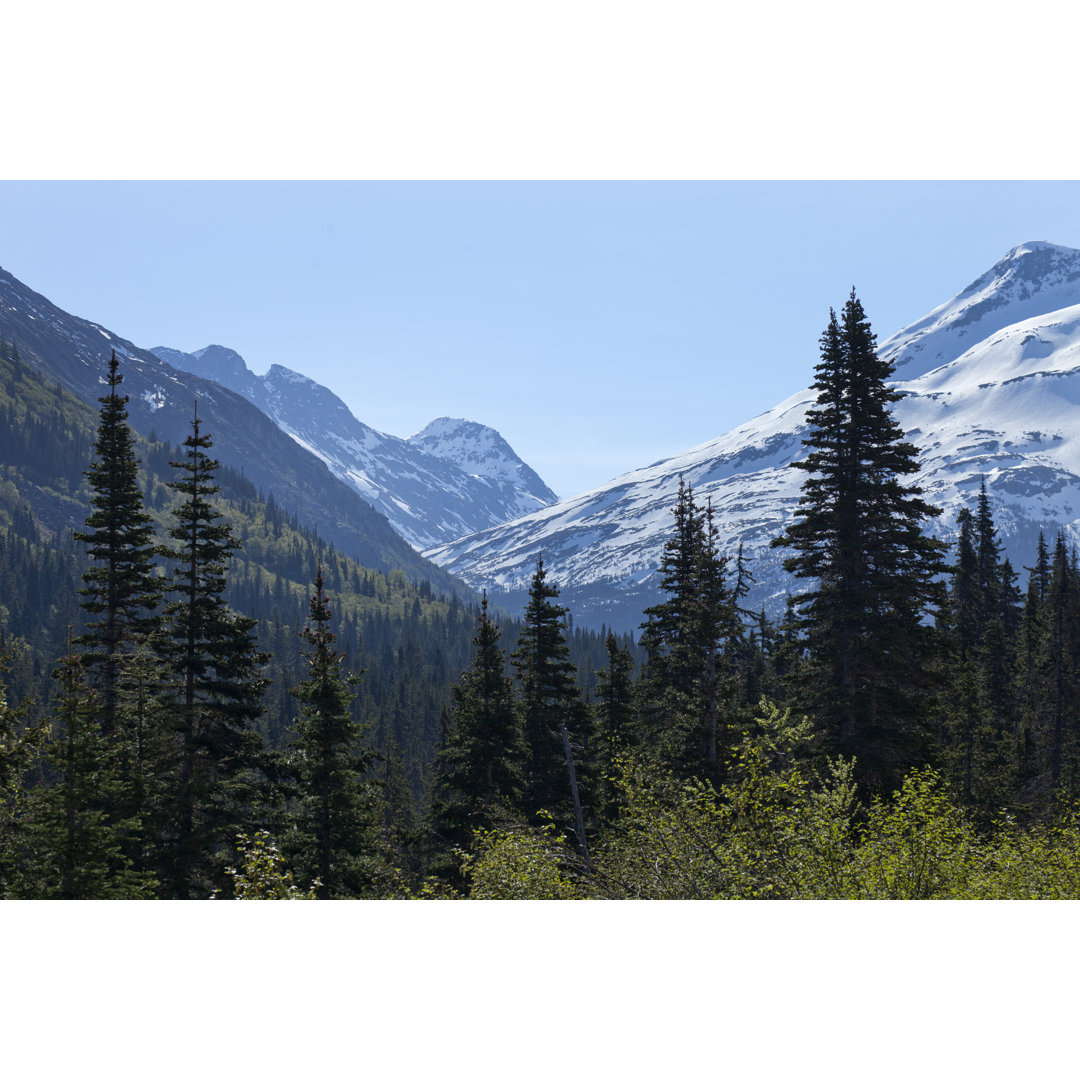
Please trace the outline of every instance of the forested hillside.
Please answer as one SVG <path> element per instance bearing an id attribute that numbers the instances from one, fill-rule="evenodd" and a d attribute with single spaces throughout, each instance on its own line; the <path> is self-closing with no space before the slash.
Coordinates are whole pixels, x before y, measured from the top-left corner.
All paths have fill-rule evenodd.
<path id="1" fill-rule="evenodd" d="M 283 431 L 253 403 L 221 385 L 171 367 L 150 352 L 95 323 L 67 313 L 0 268 L 0 338 L 17 345 L 22 364 L 50 384 L 58 384 L 95 410 L 111 352 L 123 360 L 130 427 L 140 436 L 178 445 L 188 436 L 193 405 L 199 401 L 202 419 L 213 432 L 219 460 L 236 471 L 242 472 L 324 538 L 365 565 L 387 572 L 401 568 L 411 580 L 430 580 L 444 590 L 464 589 L 457 580 L 423 559 L 371 505 L 330 473 L 325 464 Z"/>
<path id="2" fill-rule="evenodd" d="M 317 573 L 321 573 L 331 615 L 326 629 L 333 635 L 342 670 L 360 674 L 349 707 L 367 755 L 364 775 L 387 831 L 393 824 L 413 848 L 400 861 L 415 868 L 431 765 L 448 723 L 452 684 L 469 661 L 479 605 L 423 581 L 411 582 L 401 570 L 384 573 L 362 566 L 338 552 L 234 470 L 218 465 L 213 471 L 212 510 L 236 543 L 225 564 L 223 599 L 228 608 L 252 620 L 252 647 L 261 656 L 259 701 L 250 726 L 268 752 L 284 752 L 294 740 L 299 704 L 291 690 L 302 683 L 309 666 L 302 637 Z M 24 734 L 63 709 L 64 682 L 52 676 L 92 620 L 85 607 L 86 579 L 94 564 L 86 544 L 74 538 L 90 515 L 92 491 L 86 474 L 101 457 L 93 454 L 98 415 L 60 387 L 47 384 L 21 360 L 17 346 L 0 343 L 0 418 L 3 434 L 3 472 L 0 484 L 0 651 L 5 655 L 6 750 L 17 749 Z M 159 542 L 173 526 L 181 496 L 172 486 L 186 450 L 155 438 L 141 439 L 127 428 L 138 465 L 135 484 L 139 501 Z M 595 633 L 570 632 L 587 688 L 604 652 L 603 638 Z M 20 782 L 47 789 L 57 770 L 37 757 Z M 169 572 L 168 559 L 158 552 L 153 573 L 163 583 Z M 514 634 L 517 624 L 503 618 L 504 632 Z M 7 793 L 9 811 L 17 804 L 11 789 Z M 54 736 L 65 725 L 53 719 Z"/>

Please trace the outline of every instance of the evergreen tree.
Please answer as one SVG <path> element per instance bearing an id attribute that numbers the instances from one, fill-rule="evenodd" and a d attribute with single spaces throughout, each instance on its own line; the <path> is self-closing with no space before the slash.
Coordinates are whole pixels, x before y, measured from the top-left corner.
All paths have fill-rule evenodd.
<path id="1" fill-rule="evenodd" d="M 256 620 L 232 612 L 224 601 L 227 559 L 239 546 L 221 515 L 208 500 L 219 490 L 212 480 L 219 463 L 206 455 L 212 440 L 202 434 L 196 414 L 192 433 L 183 444 L 187 452 L 183 460 L 170 463 L 182 477 L 168 485 L 183 498 L 174 512 L 177 523 L 168 535 L 178 545 L 170 557 L 176 561 L 171 589 L 177 597 L 165 607 L 163 633 L 158 644 L 171 679 L 169 703 L 179 743 L 178 766 L 170 781 L 165 863 L 159 872 L 168 896 L 181 899 L 210 895 L 217 885 L 224 885 L 224 848 L 248 825 L 257 798 L 262 741 L 253 725 L 260 714 L 260 698 L 266 682 L 259 669 L 269 659 L 257 650 L 253 635 Z"/>
<path id="2" fill-rule="evenodd" d="M 57 713 L 63 737 L 51 743 L 46 756 L 59 778 L 58 783 L 36 789 L 34 822 L 35 878 L 32 896 L 43 899 L 138 899 L 153 896 L 154 876 L 134 870 L 125 852 L 130 835 L 137 830 L 137 820 L 115 820 L 115 807 L 119 801 L 116 791 L 123 785 L 115 770 L 114 740 L 104 732 L 95 692 L 86 686 L 80 657 L 68 654 L 55 674 L 63 686 Z"/>
<path id="3" fill-rule="evenodd" d="M 944 543 L 924 535 L 921 526 L 940 512 L 920 498 L 921 489 L 900 482 L 918 469 L 916 448 L 906 441 L 889 408 L 901 395 L 887 385 L 893 365 L 878 358 L 874 333 L 853 290 L 839 321 L 833 311 L 821 339 L 821 360 L 816 369 L 817 405 L 808 412 L 808 457 L 792 464 L 807 473 L 795 519 L 773 543 L 794 552 L 784 563 L 786 571 L 815 584 L 797 598 L 809 658 L 801 673 L 796 702 L 822 725 L 826 748 L 833 754 L 856 757 L 860 779 L 874 787 L 894 788 L 909 765 L 926 759 L 930 736 L 925 724 L 930 664 L 934 651 L 934 630 L 923 620 L 940 602 Z"/>
<path id="4" fill-rule="evenodd" d="M 1010 562 L 1004 555 L 983 481 L 980 487 L 975 520 L 979 587 L 983 598 L 983 624 L 982 639 L 984 676 L 997 741 L 1005 739 L 1016 728 L 1017 714 L 1014 688 L 1020 615 L 1020 595 Z"/>
<path id="5" fill-rule="evenodd" d="M 963 802 L 974 809 L 982 821 L 989 822 L 1009 799 L 1012 786 L 1013 697 L 1012 674 L 1015 649 L 1016 595 L 1011 568 L 1003 558 L 984 486 L 976 517 L 965 507 L 958 515 L 957 555 L 947 599 L 937 623 L 941 629 L 942 705 L 945 764 Z"/>
<path id="6" fill-rule="evenodd" d="M 619 789 L 615 782 L 620 757 L 636 744 L 637 700 L 636 688 L 633 679 L 634 661 L 628 650 L 620 644 L 615 634 L 609 631 L 605 641 L 608 659 L 607 667 L 597 671 L 598 684 L 595 717 L 594 755 L 598 782 L 596 786 L 597 815 L 606 822 L 612 821 L 618 810 Z"/>
<path id="7" fill-rule="evenodd" d="M 669 598 L 647 609 L 639 643 L 647 655 L 641 682 L 641 742 L 679 775 L 718 775 L 725 748 L 730 742 L 735 690 L 734 659 L 740 649 L 741 627 L 738 612 L 739 591 L 727 582 L 727 559 L 719 554 L 711 506 L 702 511 L 695 504 L 692 489 L 681 480 L 674 512 L 675 527 L 662 552 L 660 588 Z"/>
<path id="8" fill-rule="evenodd" d="M 951 674 L 944 691 L 942 705 L 945 729 L 943 735 L 946 766 L 965 802 L 973 802 L 977 773 L 981 772 L 980 752 L 989 728 L 985 697 L 980 679 L 981 612 L 985 599 L 979 592 L 978 562 L 973 542 L 974 517 L 966 507 L 956 517 L 959 528 L 955 564 L 948 598 L 939 616 L 938 624 L 942 631 L 942 666 Z"/>
<path id="9" fill-rule="evenodd" d="M 75 532 L 75 538 L 89 545 L 89 553 L 95 564 L 84 574 L 83 607 L 90 615 L 89 632 L 77 641 L 84 647 L 83 664 L 95 674 L 100 694 L 103 730 L 109 735 L 116 730 L 116 694 L 123 653 L 131 651 L 155 625 L 150 613 L 160 604 L 161 590 L 154 560 L 160 549 L 153 539 L 153 521 L 143 508 L 142 493 L 138 485 L 133 435 L 127 421 L 127 396 L 117 393 L 123 379 L 114 350 L 109 364 L 108 395 L 101 398 L 100 420 L 94 447 L 96 457 L 86 474 L 91 490 L 92 511 L 86 520 L 86 531 Z"/>
<path id="10" fill-rule="evenodd" d="M 1050 586 L 1050 557 L 1044 534 L 1040 531 L 1037 545 L 1035 566 L 1029 568 L 1028 584 L 1019 626 L 1017 666 L 1018 700 L 1018 724 L 1015 753 L 1017 773 L 1016 782 L 1018 790 L 1030 796 L 1037 786 L 1041 769 L 1038 759 L 1037 734 L 1041 721 L 1041 662 L 1046 634 L 1047 602 Z"/>
<path id="11" fill-rule="evenodd" d="M 1073 564 L 1064 538 L 1059 534 L 1053 552 L 1041 621 L 1042 639 L 1036 663 L 1037 689 L 1031 719 L 1035 754 L 1035 778 L 1028 793 L 1040 810 L 1047 810 L 1054 799 L 1075 797 L 1080 789 L 1080 576 Z"/>
<path id="12" fill-rule="evenodd" d="M 614 753 L 619 748 L 629 748 L 635 743 L 636 700 L 635 684 L 633 680 L 634 660 L 628 649 L 622 644 L 613 632 L 609 631 L 605 640 L 608 663 L 606 667 L 597 671 L 596 712 L 596 726 L 598 739 L 609 745 Z"/>
<path id="13" fill-rule="evenodd" d="M 499 645 L 501 632 L 489 615 L 485 592 L 474 642 L 474 660 L 452 689 L 454 711 L 442 750 L 436 756 L 430 815 L 431 826 L 441 850 L 432 863 L 432 871 L 456 880 L 456 860 L 448 854 L 453 850 L 471 850 L 474 831 L 489 828 L 519 808 L 523 792 L 523 768 L 526 755 L 521 719 L 514 699 L 511 680 L 505 673 L 505 656 Z"/>
<path id="14" fill-rule="evenodd" d="M 523 806 L 530 818 L 541 810 L 549 811 L 559 823 L 570 823 L 572 797 L 563 731 L 571 737 L 584 738 L 585 715 L 575 682 L 575 667 L 570 660 L 564 619 L 567 609 L 553 602 L 559 595 L 557 588 L 547 583 L 542 557 L 538 557 L 537 568 L 530 585 L 530 594 L 516 648 L 510 658 L 520 685 L 520 704 L 526 752 Z"/>
<path id="15" fill-rule="evenodd" d="M 324 588 L 323 567 L 319 566 L 309 608 L 309 622 L 300 635 L 309 647 L 307 677 L 290 692 L 301 704 L 301 717 L 296 723 L 296 739 L 290 750 L 298 776 L 299 799 L 286 849 L 302 880 L 313 883 L 318 899 L 357 897 L 370 891 L 373 873 L 376 796 L 369 774 L 377 755 L 363 745 L 364 732 L 361 724 L 352 717 L 352 705 L 359 676 L 342 673 L 342 655 L 332 647 L 336 636 L 330 631 L 331 612 Z"/>
<path id="16" fill-rule="evenodd" d="M 389 739 L 382 753 L 381 804 L 382 811 L 380 859 L 394 873 L 416 881 L 422 873 L 424 835 L 402 756 L 394 740 Z"/>
<path id="17" fill-rule="evenodd" d="M 162 838 L 171 832 L 167 799 L 170 777 L 178 770 L 180 755 L 176 734 L 169 720 L 166 692 L 159 664 L 149 641 L 124 659 L 118 680 L 116 709 L 119 735 L 113 741 L 113 753 L 122 783 L 116 793 L 114 812 L 118 819 L 131 821 L 132 827 L 124 831 L 125 851 L 135 872 L 150 872 L 160 863 Z"/>

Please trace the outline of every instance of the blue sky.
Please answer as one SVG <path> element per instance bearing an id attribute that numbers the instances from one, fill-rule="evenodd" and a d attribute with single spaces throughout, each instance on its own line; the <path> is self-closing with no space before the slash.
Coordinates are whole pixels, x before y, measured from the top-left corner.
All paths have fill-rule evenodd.
<path id="1" fill-rule="evenodd" d="M 66 310 L 100 322 L 144 348 L 161 344 L 188 351 L 213 343 L 234 347 L 259 374 L 274 362 L 300 371 L 333 389 L 365 424 L 406 437 L 440 414 L 474 419 L 496 428 L 562 497 L 715 437 L 809 383 L 829 305 L 839 307 L 855 285 L 880 340 L 951 297 L 1017 243 L 1040 239 L 1080 248 L 1080 183 L 980 181 L 430 181 L 0 182 L 0 265 Z"/>

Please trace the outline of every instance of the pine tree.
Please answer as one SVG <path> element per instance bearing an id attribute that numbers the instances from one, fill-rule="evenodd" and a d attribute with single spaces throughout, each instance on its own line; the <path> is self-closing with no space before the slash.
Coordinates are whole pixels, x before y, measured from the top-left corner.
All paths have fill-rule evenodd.
<path id="1" fill-rule="evenodd" d="M 792 464 L 807 473 L 795 518 L 774 544 L 795 552 L 784 563 L 786 571 L 815 584 L 797 598 L 809 660 L 801 672 L 796 702 L 822 726 L 827 751 L 857 758 L 858 776 L 872 787 L 893 788 L 910 765 L 925 760 L 931 742 L 925 724 L 930 662 L 934 652 L 934 630 L 923 620 L 940 602 L 944 544 L 922 533 L 922 525 L 940 512 L 920 498 L 921 489 L 900 482 L 918 470 L 916 447 L 906 441 L 889 408 L 901 395 L 887 385 L 893 365 L 878 358 L 874 333 L 853 290 L 839 321 L 833 311 L 821 339 L 821 360 L 816 369 L 817 405 L 808 412 L 807 458 Z"/>
<path id="2" fill-rule="evenodd" d="M 170 780 L 167 851 L 160 875 L 169 896 L 182 899 L 211 895 L 216 885 L 223 885 L 225 848 L 249 823 L 257 798 L 262 741 L 254 727 L 266 681 L 259 670 L 268 658 L 257 650 L 254 638 L 255 620 L 232 612 L 224 601 L 227 559 L 238 547 L 227 524 L 209 500 L 219 489 L 212 481 L 219 463 L 206 455 L 212 440 L 202 434 L 196 414 L 183 461 L 170 463 L 182 476 L 168 485 L 183 498 L 174 512 L 177 524 L 168 534 L 178 546 L 170 557 L 176 561 L 171 588 L 176 597 L 165 607 L 163 631 L 158 645 L 171 678 L 170 704 L 179 743 L 177 768 Z"/>
<path id="3" fill-rule="evenodd" d="M 308 676 L 290 692 L 301 705 L 301 718 L 297 721 L 295 742 L 290 748 L 298 779 L 298 804 L 285 849 L 303 882 L 313 882 L 318 899 L 359 897 L 372 889 L 377 797 L 369 774 L 377 755 L 364 746 L 364 727 L 351 715 L 359 675 L 345 675 L 342 670 L 342 655 L 332 647 L 336 636 L 330 631 L 331 611 L 324 587 L 323 567 L 319 566 L 309 607 L 309 623 L 300 633 L 307 646 Z"/>
<path id="4" fill-rule="evenodd" d="M 86 518 L 86 531 L 75 532 L 75 538 L 89 545 L 89 554 L 96 564 L 84 573 L 83 607 L 91 617 L 88 632 L 76 642 L 84 647 L 82 659 L 87 671 L 96 673 L 95 683 L 100 690 L 103 731 L 111 735 L 116 729 L 116 694 L 123 654 L 131 652 L 155 625 L 151 613 L 161 601 L 161 588 L 154 561 L 160 549 L 154 540 L 152 520 L 143 508 L 143 501 L 137 478 L 138 464 L 134 452 L 134 438 L 127 421 L 127 396 L 117 393 L 123 379 L 114 350 L 109 364 L 108 395 L 101 398 L 100 422 L 94 447 L 96 458 L 85 475 L 92 490 L 90 515 Z"/>

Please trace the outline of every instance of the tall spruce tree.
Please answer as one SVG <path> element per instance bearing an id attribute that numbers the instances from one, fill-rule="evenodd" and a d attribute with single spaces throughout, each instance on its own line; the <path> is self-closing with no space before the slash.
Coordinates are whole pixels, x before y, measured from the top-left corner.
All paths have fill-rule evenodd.
<path id="1" fill-rule="evenodd" d="M 92 493 L 85 531 L 75 532 L 75 538 L 87 544 L 94 565 L 84 573 L 83 607 L 90 616 L 87 633 L 76 641 L 85 649 L 81 657 L 92 684 L 98 688 L 103 728 L 107 735 L 116 732 L 117 688 L 124 654 L 132 652 L 156 624 L 151 614 L 160 602 L 162 589 L 154 561 L 160 550 L 153 538 L 152 518 L 143 509 L 143 498 L 137 479 L 138 464 L 134 451 L 134 438 L 127 420 L 127 396 L 117 392 L 123 379 L 114 350 L 108 371 L 108 395 L 101 397 L 100 421 L 94 446 L 95 458 L 86 474 Z"/>
<path id="2" fill-rule="evenodd" d="M 821 724 L 828 751 L 858 758 L 857 775 L 872 788 L 893 788 L 910 765 L 925 760 L 930 751 L 930 732 L 925 720 L 935 630 L 923 619 L 941 603 L 944 543 L 923 534 L 922 526 L 940 512 L 920 498 L 921 489 L 901 482 L 918 470 L 916 447 L 906 441 L 889 408 L 901 395 L 887 385 L 893 366 L 877 356 L 876 339 L 853 289 L 839 321 L 833 311 L 821 339 L 821 359 L 816 369 L 817 404 L 808 413 L 807 458 L 792 464 L 807 473 L 794 520 L 773 544 L 795 552 L 783 563 L 789 572 L 814 584 L 797 598 L 809 658 L 801 670 L 796 702 Z"/>
<path id="3" fill-rule="evenodd" d="M 330 629 L 331 611 L 324 587 L 323 568 L 319 565 L 314 584 L 315 590 L 309 604 L 309 620 L 300 635 L 308 646 L 306 679 L 290 692 L 302 706 L 290 755 L 295 763 L 299 798 L 285 850 L 302 881 L 314 884 L 318 899 L 360 897 L 371 891 L 374 873 L 377 792 L 369 774 L 378 756 L 364 744 L 364 727 L 351 715 L 359 675 L 346 675 L 342 670 L 343 656 L 332 647 L 336 637 Z"/>
<path id="4" fill-rule="evenodd" d="M 575 681 L 576 669 L 569 656 L 565 619 L 566 609 L 554 602 L 559 596 L 559 590 L 547 582 L 542 557 L 538 557 L 536 570 L 531 581 L 529 598 L 515 650 L 509 659 L 518 676 L 526 755 L 523 806 L 530 817 L 542 810 L 550 812 L 558 823 L 571 822 L 572 795 L 563 732 L 567 730 L 572 740 L 585 738 L 585 713 Z"/>
<path id="5" fill-rule="evenodd" d="M 717 777 L 733 727 L 734 659 L 740 647 L 739 590 L 728 583 L 726 557 L 720 555 L 711 507 L 698 508 L 691 487 L 680 478 L 678 497 L 673 512 L 676 525 L 662 552 L 660 589 L 668 598 L 647 609 L 639 643 L 647 655 L 640 685 L 640 742 L 678 774 Z"/>
<path id="6" fill-rule="evenodd" d="M 450 854 L 454 849 L 470 850 L 475 830 L 493 827 L 498 821 L 519 809 L 523 792 L 525 751 L 522 723 L 513 694 L 512 683 L 506 673 L 504 651 L 499 647 L 500 629 L 489 616 L 485 592 L 474 642 L 474 660 L 452 689 L 454 708 L 444 746 L 436 756 L 429 821 L 441 852 L 433 860 L 431 869 L 458 884 L 457 864 Z"/>
<path id="7" fill-rule="evenodd" d="M 164 838 L 164 863 L 158 872 L 169 897 L 184 899 L 210 895 L 218 885 L 229 885 L 224 874 L 227 847 L 238 833 L 251 825 L 260 786 L 259 766 L 263 742 L 254 726 L 266 681 L 260 670 L 268 658 L 256 649 L 254 619 L 231 612 L 224 600 L 228 556 L 240 546 L 210 499 L 219 490 L 212 480 L 219 463 L 207 455 L 212 439 L 202 434 L 196 412 L 183 460 L 170 463 L 181 477 L 168 485 L 182 497 L 174 512 L 177 523 L 168 535 L 177 545 L 170 557 L 177 562 L 170 587 L 175 597 L 165 608 L 162 634 L 158 643 L 171 681 L 168 691 L 178 742 L 178 764 L 170 780 L 166 801 L 169 832 Z"/>

